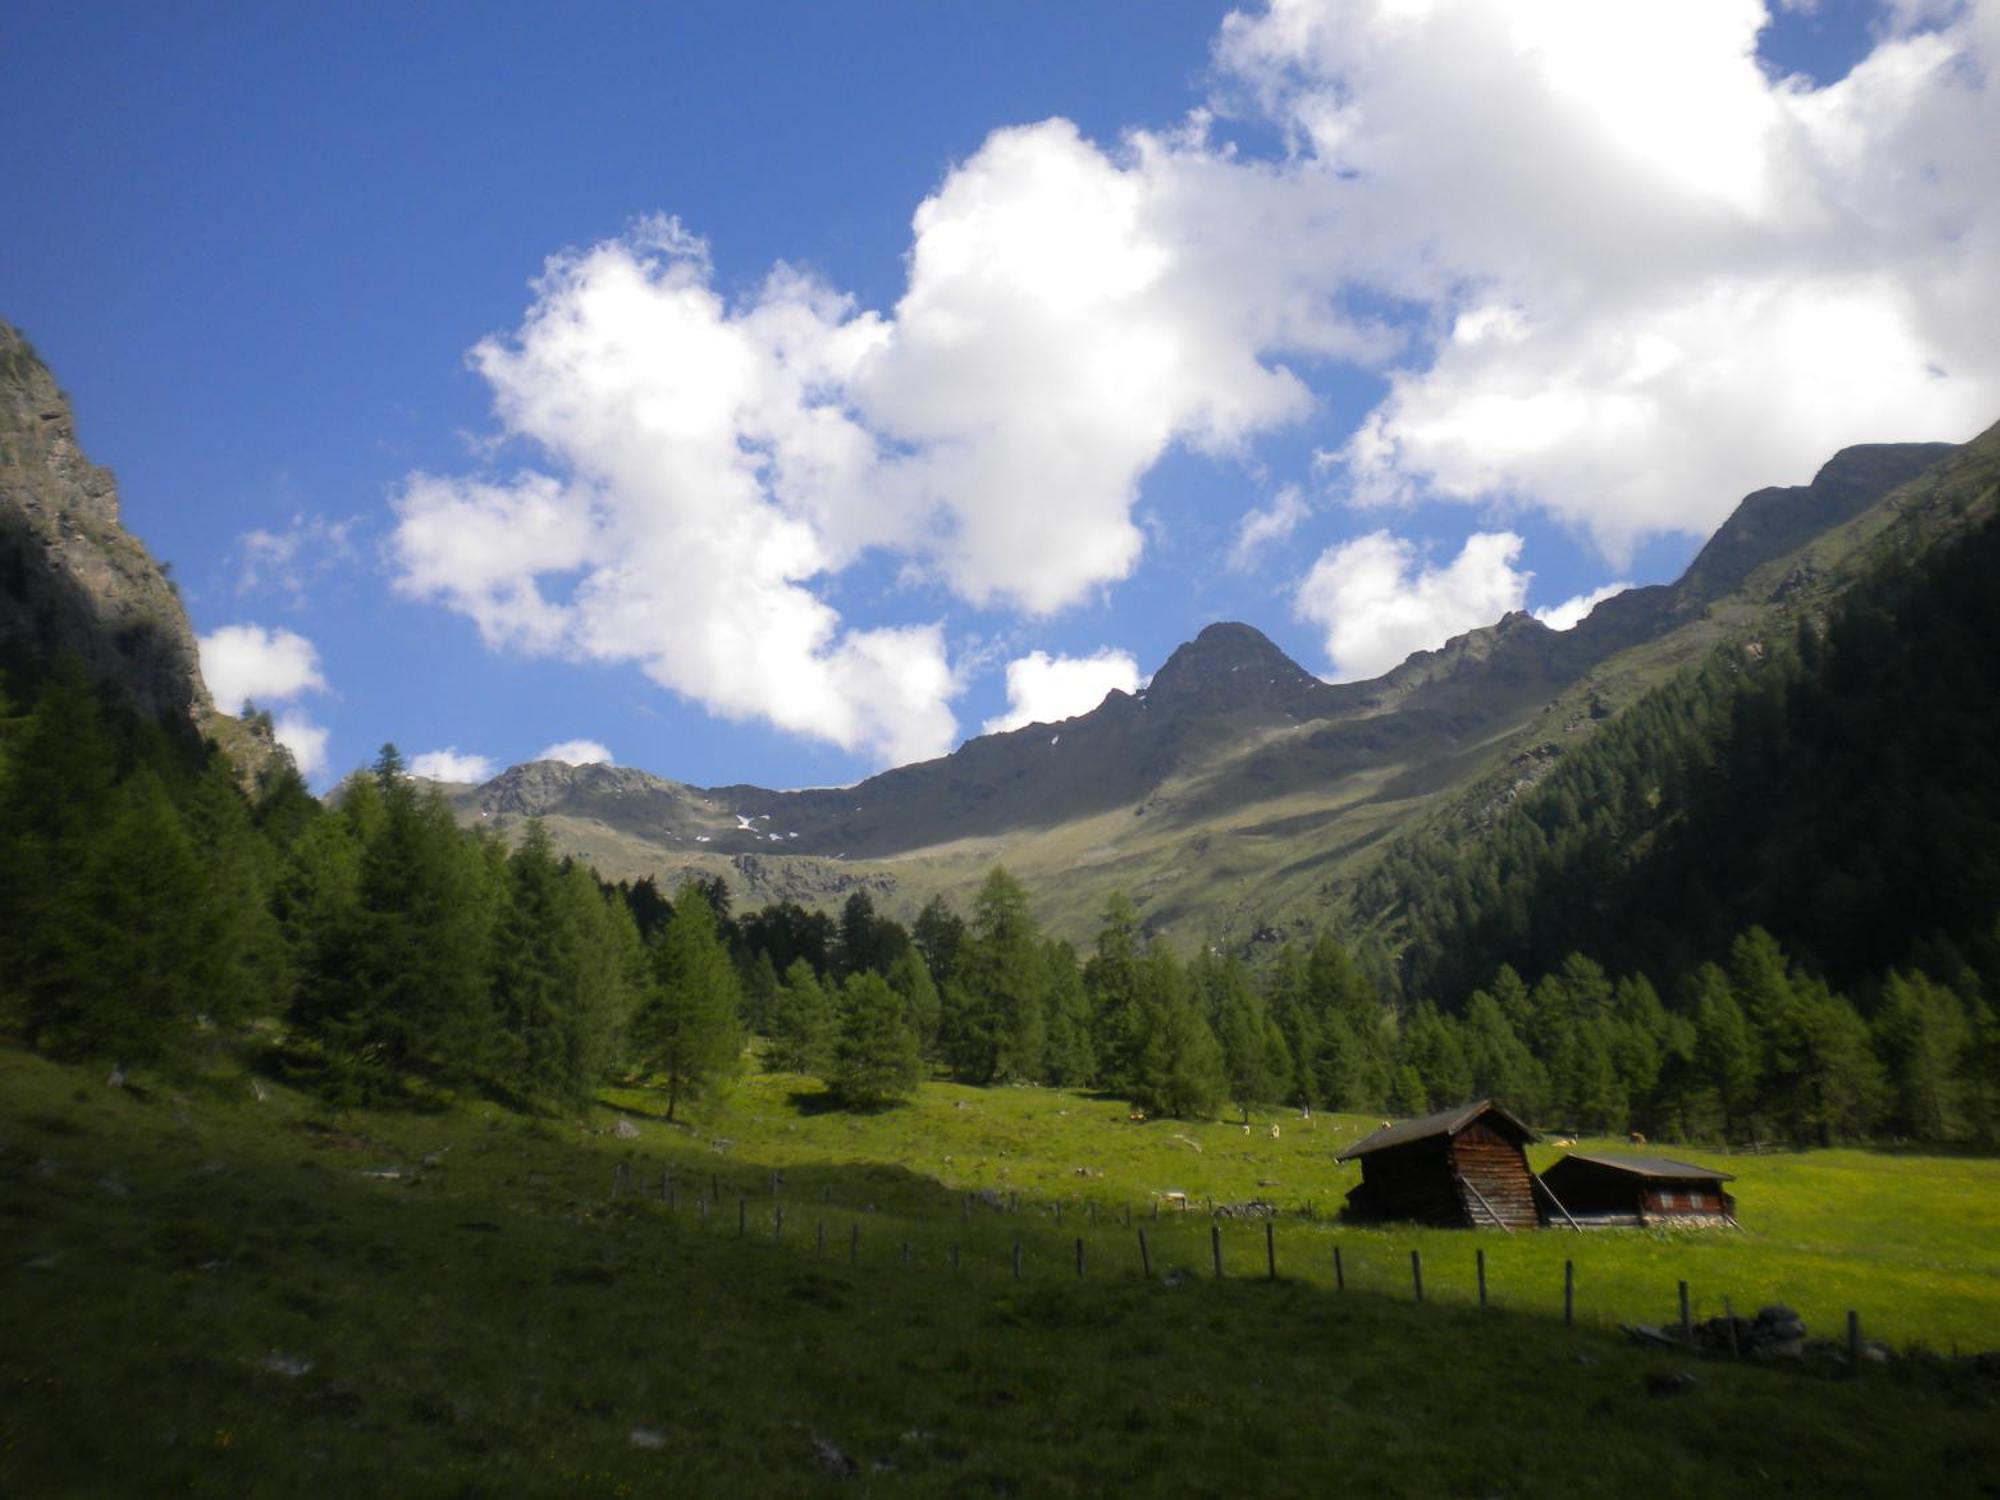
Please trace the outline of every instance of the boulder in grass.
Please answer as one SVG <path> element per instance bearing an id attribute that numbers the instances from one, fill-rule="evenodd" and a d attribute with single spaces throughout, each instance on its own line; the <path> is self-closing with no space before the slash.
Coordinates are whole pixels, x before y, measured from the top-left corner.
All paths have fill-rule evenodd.
<path id="1" fill-rule="evenodd" d="M 637 1127 L 628 1119 L 621 1118 L 614 1124 L 612 1132 L 616 1138 L 627 1140 L 637 1139 L 640 1133 Z"/>

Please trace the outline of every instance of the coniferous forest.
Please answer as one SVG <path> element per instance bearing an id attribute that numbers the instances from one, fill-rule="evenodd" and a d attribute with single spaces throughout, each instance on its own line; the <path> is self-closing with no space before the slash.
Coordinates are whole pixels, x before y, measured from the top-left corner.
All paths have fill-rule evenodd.
<path id="1" fill-rule="evenodd" d="M 745 1061 L 820 1078 L 830 1104 L 873 1109 L 907 1096 L 931 1072 L 976 1084 L 1028 1082 L 1097 1089 L 1150 1113 L 1196 1117 L 1262 1104 L 1413 1114 L 1491 1095 L 1552 1126 L 1716 1141 L 1992 1137 L 2000 1128 L 2000 864 L 2000 701 L 1993 653 L 1998 527 L 1938 558 L 1873 578 L 1789 642 L 1727 648 L 1638 702 L 1481 832 L 1399 845 L 1357 895 L 1361 911 L 1394 912 L 1406 939 L 1398 983 L 1386 983 L 1328 931 L 1249 957 L 1207 947 L 1187 956 L 1148 938 L 1130 902 L 1112 899 L 1086 952 L 1044 934 L 1022 884 L 996 866 L 963 913 L 934 898 L 907 928 L 856 891 L 837 917 L 784 902 L 737 914 L 723 882 L 608 884 L 557 851 L 538 823 L 515 843 L 457 826 L 441 796 L 410 779 L 393 747 L 322 804 L 281 757 L 251 790 L 219 751 L 115 709 L 72 667 L 12 682 L 0 749 L 0 1024 L 50 1055 L 175 1070 L 223 1041 L 251 1037 L 271 1066 L 342 1101 L 416 1102 L 473 1089 L 527 1111 L 570 1111 L 613 1078 L 650 1083 L 667 1118 L 724 1086 Z"/>

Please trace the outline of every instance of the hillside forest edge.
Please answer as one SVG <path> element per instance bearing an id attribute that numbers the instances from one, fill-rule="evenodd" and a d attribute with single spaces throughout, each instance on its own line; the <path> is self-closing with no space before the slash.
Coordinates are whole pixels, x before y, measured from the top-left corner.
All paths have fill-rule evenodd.
<path id="1" fill-rule="evenodd" d="M 834 1103 L 867 1110 L 908 1095 L 931 1069 L 973 1084 L 1036 1082 L 1097 1089 L 1153 1113 L 1199 1117 L 1264 1103 L 1406 1115 L 1491 1095 L 1533 1120 L 1691 1141 L 1981 1140 L 2000 1134 L 2000 663 L 1993 652 L 2000 525 L 1988 520 L 1955 545 L 1884 565 L 1789 642 L 1725 646 L 1648 693 L 1483 829 L 1452 839 L 1402 836 L 1315 939 L 1257 955 L 1148 941 L 1125 900 L 1112 899 L 1087 953 L 1041 932 L 1021 883 L 995 866 L 964 913 L 935 898 L 907 928 L 855 892 L 837 918 L 785 902 L 737 913 L 722 882 L 606 884 L 533 827 L 516 843 L 458 826 L 439 792 L 412 782 L 393 747 L 323 806 L 279 752 L 246 790 L 230 758 L 186 729 L 132 714 L 72 663 L 8 663 L 0 727 L 0 1029 L 53 1056 L 176 1072 L 234 1041 L 335 1100 L 419 1102 L 473 1089 L 529 1112 L 575 1109 L 613 1079 L 657 1086 L 666 1110 L 726 1086 L 756 1033 L 765 1065 L 819 1075 Z"/>

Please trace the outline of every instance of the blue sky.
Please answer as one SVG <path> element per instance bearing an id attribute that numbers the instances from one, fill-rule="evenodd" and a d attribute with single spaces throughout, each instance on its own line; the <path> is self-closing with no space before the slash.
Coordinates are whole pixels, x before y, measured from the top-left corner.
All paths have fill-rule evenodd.
<path id="1" fill-rule="evenodd" d="M 564 743 L 695 783 L 828 784 L 946 748 L 987 724 L 1079 712 L 1217 618 L 1249 620 L 1315 672 L 1364 677 L 1514 606 L 1548 611 L 1614 584 L 1671 578 L 1745 490 L 1800 481 L 1844 442 L 1969 437 L 2000 413 L 1995 202 L 1992 5 L 1645 1 L 1508 6 L 1496 0 L 1282 0 L 1274 5 L 943 5 L 151 7 L 16 4 L 0 22 L 0 181 L 9 207 L 0 314 L 27 331 L 73 396 L 86 449 L 118 472 L 128 524 L 174 567 L 219 684 L 276 709 L 322 784 L 387 741 L 502 767 Z"/>

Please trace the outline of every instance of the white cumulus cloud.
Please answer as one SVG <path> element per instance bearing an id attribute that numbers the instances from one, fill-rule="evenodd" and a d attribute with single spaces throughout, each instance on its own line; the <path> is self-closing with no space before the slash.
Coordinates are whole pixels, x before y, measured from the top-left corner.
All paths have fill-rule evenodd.
<path id="1" fill-rule="evenodd" d="M 300 774 L 310 778 L 325 770 L 328 763 L 329 730 L 313 721 L 309 715 L 298 709 L 287 709 L 275 714 L 273 726 L 274 737 L 291 755 Z"/>
<path id="2" fill-rule="evenodd" d="M 1851 75 L 1827 88 L 1766 73 L 1755 52 L 1767 14 L 1759 0 L 1546 0 L 1274 0 L 1264 11 L 1232 15 L 1217 44 L 1225 75 L 1291 134 L 1298 213 L 1339 216 L 1338 279 L 1426 307 L 1443 334 L 1399 365 L 1387 398 L 1337 451 L 1355 499 L 1385 503 L 1421 495 L 1535 505 L 1587 531 L 1615 558 L 1649 533 L 1710 531 L 1749 489 L 1806 478 L 1837 446 L 1864 440 L 1970 437 L 2000 409 L 2000 348 L 1978 331 L 2000 324 L 2000 133 L 2000 11 L 1991 3 L 1929 7 L 1931 28 L 1906 6 Z"/>
<path id="3" fill-rule="evenodd" d="M 202 674 L 219 709 L 240 715 L 250 703 L 268 709 L 281 704 L 291 705 L 273 716 L 274 738 L 289 751 L 301 774 L 312 777 L 326 767 L 330 733 L 291 700 L 328 689 L 313 642 L 290 630 L 272 630 L 253 624 L 223 626 L 197 640 Z"/>
<path id="4" fill-rule="evenodd" d="M 1269 506 L 1249 511 L 1240 519 L 1228 562 L 1231 572 L 1246 572 L 1254 568 L 1264 550 L 1288 539 L 1298 526 L 1310 513 L 1310 507 L 1297 485 L 1288 485 L 1279 491 Z"/>
<path id="5" fill-rule="evenodd" d="M 226 712 L 239 713 L 246 702 L 275 703 L 326 688 L 315 648 L 307 638 L 286 629 L 269 630 L 250 623 L 222 627 L 198 640 L 202 674 L 217 705 Z"/>
<path id="6" fill-rule="evenodd" d="M 1532 611 L 1535 618 L 1555 631 L 1566 631 L 1577 625 L 1600 603 L 1633 587 L 1629 582 L 1619 581 L 1610 583 L 1590 592 L 1575 596 L 1556 605 Z"/>
<path id="7" fill-rule="evenodd" d="M 1006 669 L 1008 712 L 984 722 L 983 732 L 990 734 L 1016 729 L 1032 723 L 1053 723 L 1094 710 L 1112 690 L 1136 691 L 1141 680 L 1136 660 L 1128 651 L 1105 648 L 1085 657 L 1052 656 L 1039 650 L 1009 662 Z"/>
<path id="8" fill-rule="evenodd" d="M 615 760 L 610 750 L 600 743 L 589 739 L 572 739 L 547 746 L 535 755 L 536 760 L 561 762 L 573 766 L 596 764 L 613 765 Z"/>
<path id="9" fill-rule="evenodd" d="M 757 721 L 892 763 L 947 750 L 967 672 L 946 651 L 947 602 L 1039 618 L 1100 597 L 1139 567 L 1146 539 L 1134 516 L 1147 475 L 1176 447 L 1248 462 L 1274 429 L 1304 423 L 1343 495 L 1364 506 L 1433 499 L 1549 513 L 1617 560 L 1654 533 L 1710 531 L 1746 491 L 1798 479 L 1852 441 L 1970 437 L 2000 404 L 2000 105 L 2000 0 L 1893 0 L 1864 59 L 1836 84 L 1773 76 L 1758 58 L 1763 0 L 1272 0 L 1229 17 L 1215 41 L 1215 96 L 1177 126 L 1093 142 L 1062 118 L 996 129 L 913 209 L 903 288 L 890 308 L 867 309 L 817 276 L 781 263 L 752 286 L 714 275 L 705 244 L 669 218 L 548 262 L 517 329 L 472 353 L 523 468 L 407 477 L 390 546 L 399 588 L 467 615 L 494 649 L 636 665 L 658 684 L 728 719 Z M 1327 427 L 1312 382 L 1339 363 L 1386 380 L 1386 394 L 1354 429 Z M 1299 526 L 1307 501 L 1285 490 L 1241 521 L 1224 564 L 1242 572 Z M 1350 630 L 1337 662 L 1379 660 Z"/>
<path id="10" fill-rule="evenodd" d="M 1442 568 L 1426 565 L 1414 544 L 1379 530 L 1326 550 L 1300 585 L 1294 600 L 1295 614 L 1322 627 L 1335 680 L 1361 680 L 1384 674 L 1414 652 L 1437 648 L 1453 636 L 1493 622 L 1522 606 L 1532 574 L 1515 568 L 1523 540 L 1511 532 L 1473 533 L 1453 560 Z"/>
<path id="11" fill-rule="evenodd" d="M 461 752 L 455 746 L 417 754 L 408 761 L 408 773 L 414 777 L 450 783 L 479 783 L 490 779 L 497 769 L 494 762 L 486 756 Z"/>

